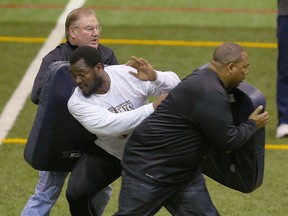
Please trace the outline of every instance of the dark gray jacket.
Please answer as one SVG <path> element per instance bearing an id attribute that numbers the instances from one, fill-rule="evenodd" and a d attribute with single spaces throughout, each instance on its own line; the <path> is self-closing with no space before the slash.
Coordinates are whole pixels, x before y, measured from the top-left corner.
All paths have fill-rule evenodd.
<path id="1" fill-rule="evenodd" d="M 209 68 L 205 68 L 194 72 L 183 80 L 180 84 L 173 89 L 159 107 L 135 129 L 127 143 L 122 161 L 123 169 L 135 177 L 156 184 L 170 184 L 181 183 L 191 180 L 208 149 L 209 145 L 213 145 L 225 151 L 233 150 L 241 147 L 256 131 L 256 124 L 254 120 L 249 120 L 237 126 L 234 125 L 228 95 L 219 76 Z"/>

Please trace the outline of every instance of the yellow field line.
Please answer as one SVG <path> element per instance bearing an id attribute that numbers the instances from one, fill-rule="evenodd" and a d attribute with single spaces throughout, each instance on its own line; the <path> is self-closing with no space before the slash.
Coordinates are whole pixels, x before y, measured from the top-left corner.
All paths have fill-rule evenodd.
<path id="1" fill-rule="evenodd" d="M 132 45 L 148 45 L 169 46 L 183 46 L 204 47 L 215 47 L 224 42 L 201 41 L 169 40 L 149 40 L 127 39 L 100 39 L 101 43 L 106 44 L 111 44 Z M 40 38 L 26 37 L 14 37 L 0 36 L 0 42 L 13 42 L 34 43 L 44 43 L 46 40 L 46 38 L 38 37 Z M 277 44 L 275 43 L 253 42 L 236 42 L 238 43 L 244 47 L 259 48 L 277 48 Z M 65 40 L 64 38 L 63 41 Z"/>
<path id="2" fill-rule="evenodd" d="M 45 42 L 47 38 L 43 38 L 41 37 L 37 38 L 33 37 L 13 37 L 1 36 L 0 38 L 0 42 L 15 42 L 32 43 L 43 43 Z"/>
<path id="3" fill-rule="evenodd" d="M 27 140 L 28 139 L 20 138 L 9 138 L 2 140 L 2 143 L 5 144 L 26 144 Z"/>
<path id="4" fill-rule="evenodd" d="M 144 40 L 124 39 L 101 39 L 101 43 L 108 44 L 115 44 L 136 45 L 150 45 L 171 46 L 186 46 L 205 47 L 215 47 L 219 45 L 224 42 L 201 41 L 189 41 L 169 40 Z M 265 48 L 277 48 L 277 44 L 275 43 L 270 43 L 250 42 L 235 42 L 238 43 L 244 47 Z"/>
<path id="5" fill-rule="evenodd" d="M 265 149 L 274 150 L 288 150 L 288 144 L 266 144 L 265 147 Z"/>
<path id="6" fill-rule="evenodd" d="M 27 140 L 28 139 L 20 138 L 9 138 L 2 140 L 2 143 L 5 144 L 26 144 Z M 266 144 L 265 147 L 266 150 L 288 150 L 288 144 Z"/>

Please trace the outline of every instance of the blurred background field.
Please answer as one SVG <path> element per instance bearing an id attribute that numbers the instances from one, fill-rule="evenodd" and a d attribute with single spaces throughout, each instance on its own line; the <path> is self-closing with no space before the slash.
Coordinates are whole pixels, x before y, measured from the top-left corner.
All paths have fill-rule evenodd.
<path id="1" fill-rule="evenodd" d="M 176 0 L 153 0 L 139 1 L 127 0 L 121 1 L 113 0 L 97 1 L 87 0 L 85 5 L 91 7 L 95 11 L 103 29 L 101 33 L 102 43 L 114 49 L 120 63 L 124 63 L 133 55 L 148 59 L 154 67 L 160 70 L 173 70 L 182 78 L 189 74 L 196 67 L 210 61 L 212 52 L 217 44 L 224 41 L 232 41 L 242 43 L 248 51 L 250 59 L 250 72 L 246 80 L 263 92 L 267 101 L 267 109 L 271 117 L 270 122 L 266 129 L 266 143 L 270 145 L 288 144 L 288 139 L 275 139 L 275 131 L 277 120 L 275 92 L 277 47 L 276 46 L 276 1 L 250 0 L 237 1 L 217 0 Z M 55 25 L 57 19 L 64 9 L 67 0 L 59 1 L 55 0 L 45 1 L 21 0 L 1 0 L 0 4 L 0 84 L 0 112 L 1 112 L 30 64 L 42 46 L 43 42 L 30 42 L 2 41 L 1 37 L 40 38 L 46 38 Z M 287 150 L 274 150 L 266 149 L 265 178 L 262 186 L 251 194 L 243 194 L 227 188 L 207 178 L 207 184 L 213 200 L 222 215 L 227 216 L 281 216 L 287 215 L 288 208 L 286 204 L 288 193 L 287 179 L 288 161 Z M 19 215 L 29 196 L 33 193 L 38 177 L 38 172 L 30 167 L 23 159 L 24 143 L 13 143 L 5 142 L 0 147 L 0 215 L 7 216 Z M 28 97 L 26 102 L 7 138 L 27 139 L 30 130 L 32 125 L 37 108 Z M 60 198 L 51 212 L 51 216 L 69 215 L 64 189 Z M 120 179 L 113 184 L 113 195 L 104 215 L 112 215 L 117 209 L 117 201 Z M 170 215 L 164 209 L 156 215 Z M 136 40 L 137 44 L 128 44 L 132 40 Z M 154 44 L 143 44 L 144 40 Z M 161 45 L 161 41 L 166 41 L 167 45 Z M 119 43 L 119 39 L 124 39 L 124 43 Z M 176 45 L 180 41 L 185 45 Z"/>

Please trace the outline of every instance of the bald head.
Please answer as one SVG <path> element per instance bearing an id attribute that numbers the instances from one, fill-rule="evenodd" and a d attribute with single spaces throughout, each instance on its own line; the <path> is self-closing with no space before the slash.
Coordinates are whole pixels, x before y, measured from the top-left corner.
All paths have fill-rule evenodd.
<path id="1" fill-rule="evenodd" d="M 247 52 L 238 44 L 230 42 L 227 42 L 222 44 L 216 48 L 213 55 L 213 59 L 209 67 L 213 71 L 217 73 L 223 82 L 225 87 L 237 87 L 245 78 L 248 73 L 249 60 Z"/>
<path id="2" fill-rule="evenodd" d="M 213 59 L 214 61 L 223 65 L 226 65 L 230 63 L 237 63 L 241 61 L 242 61 L 242 53 L 246 51 L 238 44 L 230 42 L 225 42 L 216 48 L 213 55 Z"/>

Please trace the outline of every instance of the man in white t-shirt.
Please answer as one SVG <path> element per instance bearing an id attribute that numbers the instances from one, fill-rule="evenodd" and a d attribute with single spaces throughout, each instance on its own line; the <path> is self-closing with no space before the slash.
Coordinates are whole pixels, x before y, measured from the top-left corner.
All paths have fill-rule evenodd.
<path id="1" fill-rule="evenodd" d="M 121 175 L 121 170 L 120 161 L 122 157 L 124 146 L 133 129 L 144 119 L 152 113 L 161 102 L 164 96 L 161 97 L 152 103 L 148 103 L 149 96 L 158 96 L 166 94 L 176 86 L 180 81 L 177 75 L 173 72 L 165 72 L 155 71 L 152 67 L 146 60 L 135 57 L 125 65 L 117 65 L 104 67 L 101 55 L 98 51 L 90 47 L 79 47 L 71 54 L 70 61 L 70 70 L 78 87 L 75 90 L 68 102 L 68 108 L 71 114 L 89 131 L 97 135 L 94 146 L 82 156 L 76 164 L 71 174 L 66 193 L 72 215 L 91 215 L 91 211 L 89 207 L 89 201 L 95 193 L 111 183 Z"/>

